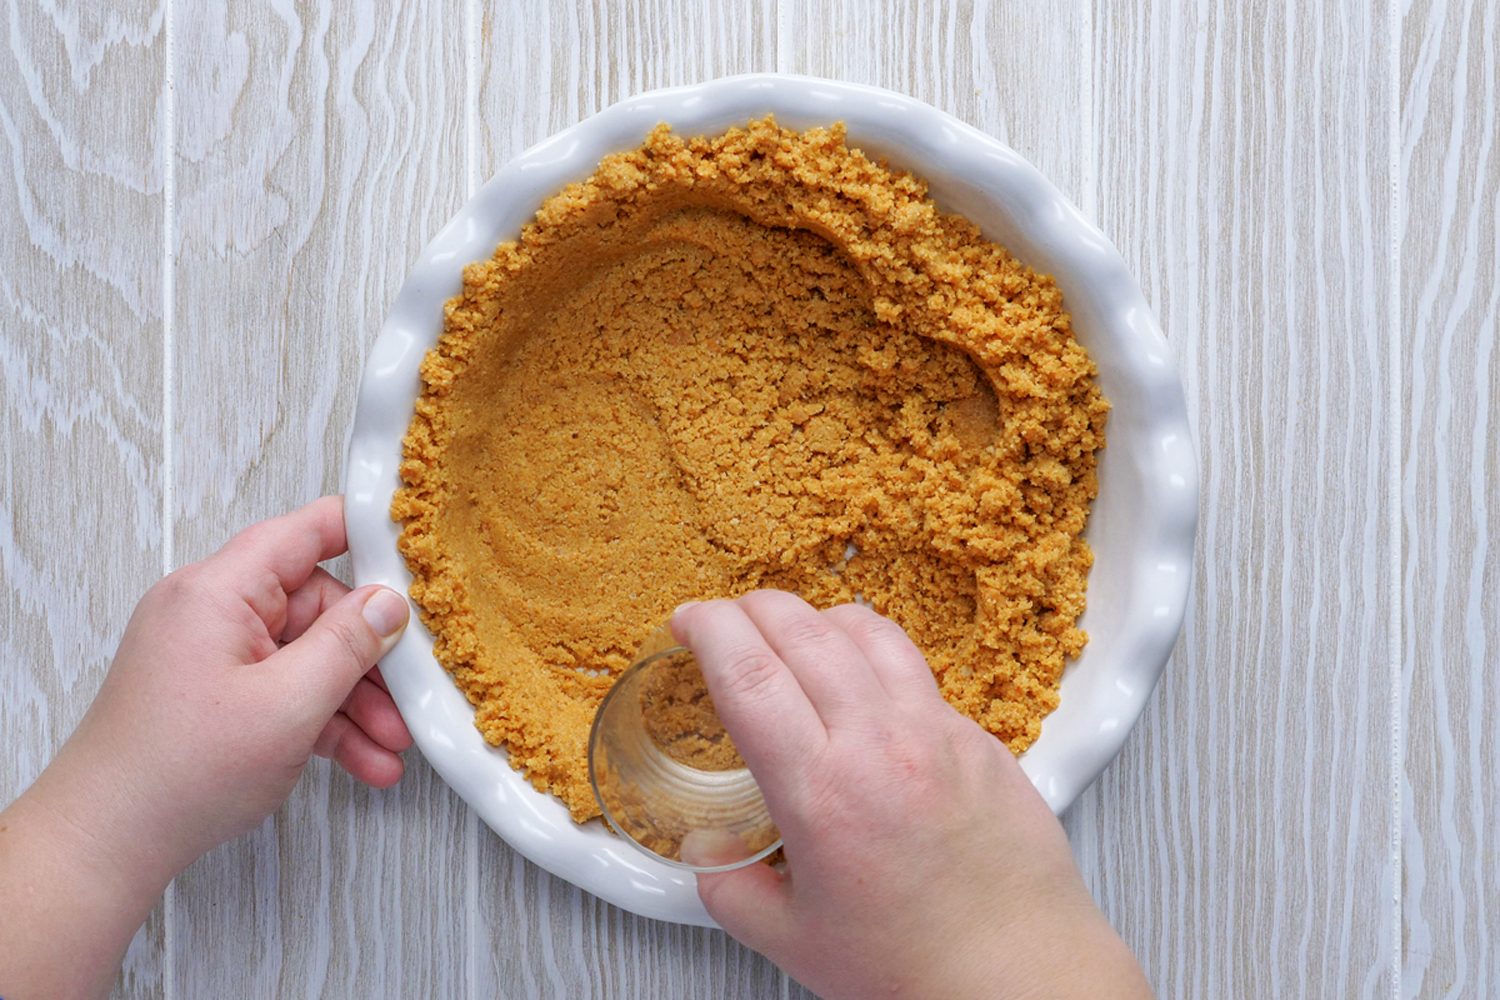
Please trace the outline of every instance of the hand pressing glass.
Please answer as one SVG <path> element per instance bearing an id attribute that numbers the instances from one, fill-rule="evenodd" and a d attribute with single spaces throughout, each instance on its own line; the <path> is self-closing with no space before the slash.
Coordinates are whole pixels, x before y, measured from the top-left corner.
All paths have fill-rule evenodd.
<path id="1" fill-rule="evenodd" d="M 1135 960 L 1092 901 L 1071 856 L 1062 828 L 1005 746 L 943 700 L 923 655 L 897 625 L 866 608 L 849 604 L 820 612 L 790 594 L 762 590 L 739 599 L 684 605 L 672 619 L 673 634 L 697 656 L 719 716 L 758 782 L 784 839 L 786 873 L 761 865 L 697 877 L 704 906 L 723 928 L 824 998 L 1150 997 L 1150 990 Z M 683 848 L 697 864 L 713 864 L 714 843 L 707 838 Z"/>

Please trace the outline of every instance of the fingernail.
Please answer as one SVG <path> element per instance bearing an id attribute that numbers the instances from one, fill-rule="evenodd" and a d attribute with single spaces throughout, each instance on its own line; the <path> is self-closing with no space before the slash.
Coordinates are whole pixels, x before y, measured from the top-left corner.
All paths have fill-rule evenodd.
<path id="1" fill-rule="evenodd" d="M 406 600 L 393 590 L 383 588 L 370 595 L 362 609 L 362 615 L 379 636 L 385 638 L 395 634 L 407 621 L 409 612 Z"/>
<path id="2" fill-rule="evenodd" d="M 674 619 L 686 610 L 696 606 L 702 602 L 694 600 L 682 603 L 675 609 L 671 617 Z"/>
<path id="3" fill-rule="evenodd" d="M 678 859 L 683 863 L 696 868 L 711 868 L 730 865 L 749 857 L 753 852 L 742 837 L 726 829 L 711 828 L 692 830 L 686 834 L 679 846 Z"/>

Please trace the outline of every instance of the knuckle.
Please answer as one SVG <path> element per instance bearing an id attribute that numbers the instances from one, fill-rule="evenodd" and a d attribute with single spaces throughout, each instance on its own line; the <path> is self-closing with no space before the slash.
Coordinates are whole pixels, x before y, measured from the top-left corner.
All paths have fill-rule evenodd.
<path id="1" fill-rule="evenodd" d="M 249 574 L 246 579 L 244 594 L 251 605 L 257 612 L 271 618 L 284 610 L 287 598 L 279 578 L 270 569 L 259 569 Z"/>
<path id="2" fill-rule="evenodd" d="M 901 642 L 907 638 L 905 630 L 893 620 L 864 605 L 852 604 L 845 606 L 845 627 L 860 637 L 881 644 L 888 644 Z"/>
<path id="3" fill-rule="evenodd" d="M 176 607 L 188 604 L 200 598 L 206 591 L 202 568 L 199 564 L 188 564 L 173 570 L 151 587 L 149 594 L 153 601 L 168 607 Z"/>
<path id="4" fill-rule="evenodd" d="M 325 741 L 325 750 L 318 755 L 337 762 L 346 752 L 350 730 L 347 726 L 338 728 L 329 735 Z"/>
<path id="5" fill-rule="evenodd" d="M 200 565 L 195 563 L 185 565 L 173 570 L 164 577 L 157 585 L 162 589 L 177 594 L 195 591 L 200 587 L 202 573 Z"/>
<path id="6" fill-rule="evenodd" d="M 781 668 L 779 661 L 766 649 L 748 648 L 733 651 L 725 657 L 724 672 L 731 697 L 743 700 L 762 698 L 773 689 Z"/>
<path id="7" fill-rule="evenodd" d="M 961 727 L 955 742 L 957 746 L 955 757 L 960 760 L 974 762 L 985 769 L 1016 767 L 1016 757 L 1001 738 L 985 730 L 976 724 Z"/>
<path id="8" fill-rule="evenodd" d="M 791 646 L 805 648 L 819 648 L 827 646 L 835 641 L 836 631 L 834 627 L 820 616 L 807 616 L 793 619 L 784 626 L 782 632 L 783 639 Z"/>
<path id="9" fill-rule="evenodd" d="M 367 659 L 371 644 L 368 639 L 367 629 L 349 620 L 340 619 L 329 622 L 327 632 L 328 640 L 337 653 L 352 661 L 363 661 Z"/>
<path id="10" fill-rule="evenodd" d="M 934 750 L 931 739 L 923 739 L 897 732 L 891 728 L 881 727 L 870 732 L 867 737 L 867 754 L 886 768 L 902 777 L 912 777 L 930 773 L 939 756 Z"/>
<path id="11" fill-rule="evenodd" d="M 856 610 L 850 613 L 849 628 L 861 638 L 882 646 L 899 642 L 906 637 L 904 631 L 894 622 L 870 609 L 854 605 Z"/>

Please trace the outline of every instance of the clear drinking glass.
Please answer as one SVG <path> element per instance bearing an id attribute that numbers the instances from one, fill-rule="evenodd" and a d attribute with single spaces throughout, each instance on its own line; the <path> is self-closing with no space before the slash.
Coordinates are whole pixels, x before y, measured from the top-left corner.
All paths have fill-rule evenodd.
<path id="1" fill-rule="evenodd" d="M 641 651 L 636 662 L 621 674 L 598 708 L 590 734 L 588 759 L 591 784 L 607 823 L 630 843 L 670 865 L 699 872 L 727 871 L 767 858 L 782 842 L 756 783 L 714 711 L 695 658 L 663 631 Z M 700 864 L 683 860 L 683 843 L 690 838 L 690 853 Z"/>

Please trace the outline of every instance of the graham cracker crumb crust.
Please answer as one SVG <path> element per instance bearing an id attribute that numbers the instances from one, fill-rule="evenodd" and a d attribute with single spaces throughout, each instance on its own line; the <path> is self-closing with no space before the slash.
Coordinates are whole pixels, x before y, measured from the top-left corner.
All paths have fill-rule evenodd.
<path id="1" fill-rule="evenodd" d="M 797 592 L 818 608 L 862 598 L 904 627 L 927 656 L 946 699 L 1020 753 L 1057 702 L 1062 667 L 1087 641 L 1077 626 L 1092 556 L 1083 538 L 1108 408 L 1052 278 L 1026 268 L 964 218 L 939 212 L 919 179 L 876 162 L 847 144 L 842 126 L 790 132 L 768 117 L 717 136 L 684 138 L 659 125 L 639 149 L 606 157 L 592 176 L 547 200 L 517 240 L 465 269 L 461 293 L 447 304 L 443 334 L 426 358 L 392 514 L 403 526 L 399 547 L 415 578 L 411 588 L 440 660 L 475 707 L 476 725 L 538 789 L 560 796 L 578 822 L 598 815 L 585 767 L 588 732 L 597 703 L 643 641 L 681 603 L 771 587 Z"/>

